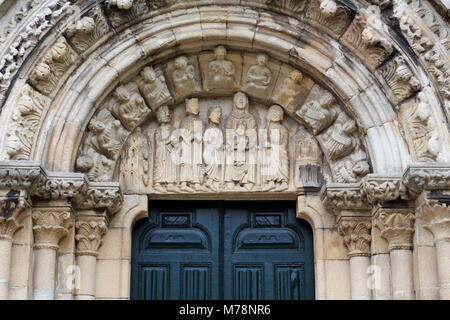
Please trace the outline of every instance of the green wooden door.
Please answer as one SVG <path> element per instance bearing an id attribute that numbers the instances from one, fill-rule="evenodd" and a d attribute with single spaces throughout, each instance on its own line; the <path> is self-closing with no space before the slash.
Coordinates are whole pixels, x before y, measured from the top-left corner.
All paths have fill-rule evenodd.
<path id="1" fill-rule="evenodd" d="M 222 299 L 248 300 L 259 299 L 314 299 L 314 283 L 312 231 L 305 221 L 296 219 L 294 202 L 219 202 L 151 201 L 149 219 L 138 221 L 133 232 L 131 298 L 148 300 L 173 299 L 207 300 Z"/>

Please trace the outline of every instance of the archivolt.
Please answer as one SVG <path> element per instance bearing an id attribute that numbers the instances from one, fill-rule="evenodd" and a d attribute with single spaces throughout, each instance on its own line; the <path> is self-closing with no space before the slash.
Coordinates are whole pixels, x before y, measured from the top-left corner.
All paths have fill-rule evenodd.
<path id="1" fill-rule="evenodd" d="M 140 17 L 134 7 L 129 12 L 103 8 L 95 3 L 85 5 L 83 19 L 74 24 L 62 22 L 43 40 L 24 66 L 10 91 L 1 116 L 3 122 L 0 147 L 3 159 L 41 159 L 49 170 L 62 171 L 73 171 L 80 144 L 91 118 L 114 88 L 131 80 L 147 65 L 156 65 L 174 57 L 209 51 L 219 45 L 225 45 L 230 51 L 265 52 L 273 59 L 301 71 L 320 85 L 334 93 L 347 112 L 357 123 L 361 139 L 369 152 L 374 173 L 400 173 L 408 162 L 429 154 L 432 161 L 445 158 L 448 146 L 446 125 L 437 125 L 443 122 L 438 94 L 428 76 L 404 42 L 389 31 L 376 6 L 359 10 L 354 20 L 354 10 L 341 4 L 333 14 L 325 14 L 313 0 L 306 9 L 298 8 L 305 15 L 289 14 L 281 9 L 258 4 L 224 5 L 212 5 L 198 1 L 197 5 L 183 4 L 184 9 L 174 6 L 150 12 Z M 421 135 L 400 122 L 405 118 L 423 131 Z M 428 112 L 427 116 L 420 118 L 421 112 Z M 423 94 L 414 96 L 419 89 Z"/>

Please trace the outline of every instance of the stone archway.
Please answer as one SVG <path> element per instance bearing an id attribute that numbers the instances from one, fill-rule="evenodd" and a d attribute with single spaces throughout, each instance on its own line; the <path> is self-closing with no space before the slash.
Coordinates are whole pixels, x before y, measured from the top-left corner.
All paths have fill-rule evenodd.
<path id="1" fill-rule="evenodd" d="M 86 1 L 76 7 L 75 14 L 56 19 L 72 8 L 69 1 L 41 5 L 54 13 L 46 26 L 55 25 L 43 37 L 30 42 L 24 40 L 31 35 L 24 33 L 10 46 L 11 56 L 1 62 L 0 96 L 2 103 L 0 148 L 4 171 L 4 202 L 16 201 L 22 205 L 2 220 L 12 229 L 7 229 L 6 247 L 28 235 L 29 255 L 38 257 L 33 270 L 50 270 L 49 265 L 75 260 L 89 280 L 80 291 L 61 289 L 59 297 L 99 298 L 126 297 L 126 293 L 108 295 L 99 275 L 95 292 L 95 270 L 106 270 L 112 264 L 125 284 L 127 256 L 109 251 L 114 241 L 125 241 L 121 248 L 129 248 L 131 201 L 140 208 L 146 196 L 171 199 L 201 197 L 256 199 L 297 199 L 298 215 L 310 222 L 314 229 L 317 297 L 388 298 L 404 292 L 403 298 L 414 298 L 412 264 L 424 263 L 419 256 L 413 263 L 411 252 L 422 246 L 433 248 L 443 236 L 434 229 L 447 209 L 436 192 L 448 188 L 448 99 L 447 62 L 448 25 L 430 5 L 421 1 L 396 1 L 370 6 L 356 1 L 352 4 L 329 0 L 299 1 L 222 1 L 216 4 L 209 1 Z M 158 127 L 156 114 L 167 107 L 176 115 L 170 125 L 175 129 L 190 128 L 189 121 L 183 121 L 187 104 L 199 104 L 200 117 L 206 130 L 209 108 L 219 105 L 224 118 L 218 127 L 225 130 L 227 121 L 232 122 L 232 96 L 240 91 L 249 98 L 248 116 L 240 123 L 258 130 L 254 156 L 259 159 L 269 156 L 263 133 L 271 130 L 266 122 L 268 109 L 275 104 L 285 114 L 283 121 L 273 120 L 273 125 L 285 133 L 287 143 L 274 175 L 263 179 L 261 161 L 249 169 L 230 168 L 234 187 L 225 189 L 227 168 L 206 167 L 202 156 L 198 168 L 202 180 L 219 181 L 219 188 L 204 191 L 204 184 L 190 181 L 185 189 L 178 165 L 175 176 L 158 180 L 164 185 L 155 187 L 155 175 L 165 171 L 155 170 L 158 139 L 154 140 Z M 44 272 L 44 283 L 31 278 L 15 287 L 34 286 L 34 298 L 55 297 L 55 288 L 62 282 Z M 370 263 L 378 265 L 377 258 L 386 274 L 392 267 L 393 279 L 383 279 L 381 289 L 368 289 L 362 279 Z M 446 297 L 446 272 L 438 278 L 420 274 L 419 297 L 427 296 L 420 284 L 441 282 L 441 297 Z M 413 233 L 422 234 L 425 227 L 435 239 L 419 238 L 411 246 Z M 50 223 L 57 231 L 49 241 L 41 225 Z M 0 277 L 9 283 L 9 251 L 5 249 L 8 268 Z M 335 272 L 343 273 L 342 283 L 330 282 Z M 405 283 L 396 271 L 405 266 L 408 271 Z M 398 239 L 389 231 L 400 227 L 403 238 Z M 30 18 L 37 15 L 32 5 L 26 5 Z M 6 284 L 1 297 L 14 294 Z M 60 214 L 47 215 L 56 206 Z M 419 206 L 416 224 L 412 213 Z M 56 252 L 60 253 L 49 261 L 46 257 Z M 13 257 L 20 252 L 13 246 Z M 21 192 L 9 194 L 11 188 Z"/>

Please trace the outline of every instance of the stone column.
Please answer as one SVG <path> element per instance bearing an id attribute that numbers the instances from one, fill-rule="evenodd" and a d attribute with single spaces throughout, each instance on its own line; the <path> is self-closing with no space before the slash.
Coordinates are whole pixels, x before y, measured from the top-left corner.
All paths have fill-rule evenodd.
<path id="1" fill-rule="evenodd" d="M 351 288 L 352 300 L 371 300 L 371 289 L 368 283 L 368 272 L 371 262 L 370 263 L 371 224 L 370 218 L 354 217 L 344 217 L 339 219 L 338 230 L 344 239 L 344 243 L 348 250 L 348 255 L 350 262 Z"/>
<path id="2" fill-rule="evenodd" d="M 29 204 L 25 196 L 25 192 L 21 191 L 7 190 L 2 190 L 0 198 L 1 203 L 0 212 L 0 300 L 4 300 L 8 299 L 9 282 L 10 276 L 11 254 L 13 236 L 17 230 L 21 227 L 20 222 L 20 217 L 25 208 Z"/>
<path id="3" fill-rule="evenodd" d="M 94 211 L 82 211 L 77 213 L 76 230 L 76 234 L 75 238 L 77 243 L 77 264 L 80 269 L 80 278 L 78 282 L 79 287 L 75 291 L 75 296 L 77 300 L 95 300 L 96 284 L 96 266 L 98 251 L 102 243 L 102 239 L 107 230 L 106 214 L 98 214 Z"/>
<path id="4" fill-rule="evenodd" d="M 68 234 L 68 230 L 73 224 L 72 208 L 67 201 L 50 201 L 47 206 L 38 206 L 33 209 L 32 217 L 33 221 L 34 247 L 35 254 L 34 269 L 34 300 L 54 300 L 55 282 L 56 256 L 59 242 Z"/>
<path id="5" fill-rule="evenodd" d="M 376 225 L 381 230 L 381 236 L 388 241 L 391 263 L 393 300 L 415 300 L 413 270 L 412 239 L 414 232 L 414 223 L 415 217 L 411 210 L 400 208 L 385 208 L 379 207 L 376 211 L 375 217 Z"/>
<path id="6" fill-rule="evenodd" d="M 437 264 L 438 269 L 439 285 L 440 287 L 439 292 L 441 300 L 450 300 L 450 208 L 448 205 L 437 200 L 432 200 L 420 199 L 421 203 L 416 211 L 417 218 L 422 220 L 425 228 L 432 232 L 436 248 Z"/>

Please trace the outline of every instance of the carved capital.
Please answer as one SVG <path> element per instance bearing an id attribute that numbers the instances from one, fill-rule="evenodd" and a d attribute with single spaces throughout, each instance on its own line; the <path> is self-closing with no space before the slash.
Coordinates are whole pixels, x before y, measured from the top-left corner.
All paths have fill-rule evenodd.
<path id="1" fill-rule="evenodd" d="M 34 209 L 32 215 L 33 225 L 33 231 L 35 239 L 35 243 L 34 247 L 38 249 L 49 249 L 58 250 L 59 246 L 58 245 L 61 240 L 67 235 L 70 227 L 73 226 L 73 216 L 70 207 L 39 207 Z"/>
<path id="2" fill-rule="evenodd" d="M 334 210 L 347 209 L 367 209 L 371 206 L 367 202 L 365 195 L 361 191 L 360 187 L 358 183 L 342 184 L 330 183 L 322 188 L 321 194 L 321 198 L 325 206 L 329 208 Z"/>
<path id="3" fill-rule="evenodd" d="M 27 195 L 25 191 L 6 190 L 1 192 L 0 200 L 1 204 L 0 215 L 0 240 L 7 240 L 12 241 L 15 232 L 23 226 L 20 223 L 20 217 L 24 210 L 26 208 L 30 206 L 29 200 Z"/>
<path id="4" fill-rule="evenodd" d="M 415 196 L 418 196 L 422 190 L 446 190 L 450 189 L 450 164 L 446 163 L 412 163 L 414 164 L 409 164 L 403 175 L 403 183 L 408 189 L 411 194 Z"/>
<path id="5" fill-rule="evenodd" d="M 96 209 L 106 209 L 110 215 L 117 213 L 120 209 L 123 202 L 123 196 L 120 187 L 119 183 L 108 182 L 106 183 L 90 183 L 85 193 L 82 194 L 75 198 L 75 206 L 79 209 L 85 210 Z"/>
<path id="6" fill-rule="evenodd" d="M 401 180 L 401 176 L 384 176 L 373 174 L 368 174 L 361 182 L 361 188 L 362 192 L 366 195 L 368 201 L 373 204 L 378 201 L 380 202 L 393 201 L 398 199 L 400 195 Z"/>
<path id="7" fill-rule="evenodd" d="M 412 249 L 412 239 L 414 231 L 414 225 L 415 217 L 410 209 L 396 208 L 385 208 L 379 207 L 374 218 L 375 219 L 374 224 L 378 227 L 381 232 L 381 236 L 387 240 L 389 244 L 389 250 L 401 249 L 408 250 Z"/>
<path id="8" fill-rule="evenodd" d="M 98 255 L 98 250 L 101 246 L 103 237 L 107 231 L 107 224 L 106 217 L 98 216 L 92 216 L 88 217 L 81 217 L 77 220 L 75 225 L 76 229 L 76 233 L 75 238 L 77 242 L 77 255 L 89 255 L 97 257 Z"/>
<path id="9" fill-rule="evenodd" d="M 347 217 L 343 218 L 339 221 L 338 229 L 339 233 L 344 237 L 344 243 L 348 250 L 348 256 L 349 258 L 357 256 L 370 256 L 371 230 L 371 223 L 370 218 Z"/>
<path id="10" fill-rule="evenodd" d="M 84 174 L 76 173 L 50 172 L 43 183 L 33 188 L 32 195 L 45 199 L 57 200 L 62 199 L 72 198 L 76 197 L 80 193 L 84 192 L 87 187 L 87 182 L 85 178 Z"/>
<path id="11" fill-rule="evenodd" d="M 435 200 L 423 199 L 417 208 L 416 213 L 417 219 L 419 219 L 423 222 L 424 228 L 432 232 L 436 241 L 450 241 L 450 207 L 445 203 Z"/>

